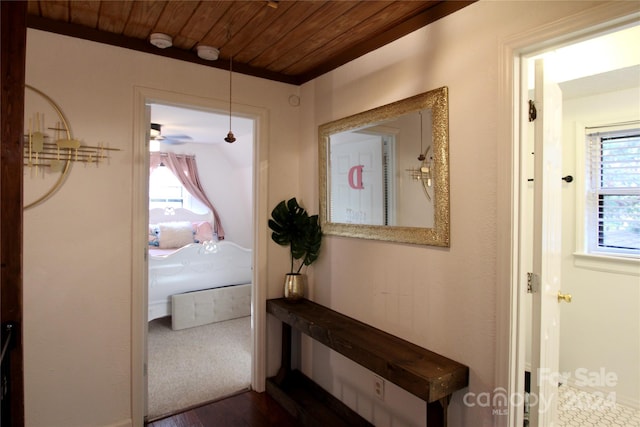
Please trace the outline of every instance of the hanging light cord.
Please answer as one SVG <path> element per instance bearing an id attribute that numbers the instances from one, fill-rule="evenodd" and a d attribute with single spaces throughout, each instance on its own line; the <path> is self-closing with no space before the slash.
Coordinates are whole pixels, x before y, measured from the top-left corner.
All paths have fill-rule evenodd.
<path id="1" fill-rule="evenodd" d="M 229 94 L 230 92 L 229 99 L 229 130 L 231 131 L 232 125 L 231 127 L 232 115 L 232 62 L 233 60 L 231 56 L 230 58 L 230 63 L 229 84 Z"/>
<path id="2" fill-rule="evenodd" d="M 224 140 L 229 143 L 232 143 L 236 141 L 236 139 L 231 129 L 232 121 L 232 56 L 230 57 L 229 74 L 229 132 Z"/>
<path id="3" fill-rule="evenodd" d="M 420 123 L 420 147 L 421 145 L 420 152 L 418 158 L 419 161 L 424 161 L 426 157 L 425 156 L 423 150 L 423 128 L 422 111 L 419 111 Z"/>

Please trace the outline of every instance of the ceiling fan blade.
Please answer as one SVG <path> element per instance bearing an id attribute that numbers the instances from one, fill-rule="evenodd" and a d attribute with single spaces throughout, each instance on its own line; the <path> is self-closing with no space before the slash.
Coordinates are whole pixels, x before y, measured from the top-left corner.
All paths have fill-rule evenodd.
<path id="1" fill-rule="evenodd" d="M 170 135 L 161 135 L 151 139 L 154 139 L 163 143 L 174 145 L 184 144 L 194 139 L 188 135 L 178 134 L 172 134 Z"/>
<path id="2" fill-rule="evenodd" d="M 194 139 L 190 136 L 185 134 L 169 134 L 167 135 L 163 135 L 163 138 L 166 139 L 170 139 L 185 140 L 185 142 L 193 140 Z"/>
<path id="3" fill-rule="evenodd" d="M 175 138 L 165 137 L 161 142 L 166 144 L 175 145 L 179 145 L 184 144 L 191 141 L 185 139 Z"/>

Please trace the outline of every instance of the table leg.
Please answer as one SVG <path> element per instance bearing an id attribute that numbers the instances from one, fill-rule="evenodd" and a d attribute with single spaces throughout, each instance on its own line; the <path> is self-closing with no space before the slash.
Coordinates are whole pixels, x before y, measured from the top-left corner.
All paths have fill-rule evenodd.
<path id="1" fill-rule="evenodd" d="M 282 384 L 290 372 L 291 370 L 291 359 L 292 337 L 292 330 L 290 325 L 283 322 L 282 325 L 282 342 L 281 346 L 282 348 L 281 361 L 281 365 L 278 372 L 274 378 L 274 382 L 279 385 L 283 385 Z"/>
<path id="2" fill-rule="evenodd" d="M 450 399 L 450 395 L 443 398 L 433 402 L 427 403 L 427 427 L 447 427 L 447 410 Z"/>

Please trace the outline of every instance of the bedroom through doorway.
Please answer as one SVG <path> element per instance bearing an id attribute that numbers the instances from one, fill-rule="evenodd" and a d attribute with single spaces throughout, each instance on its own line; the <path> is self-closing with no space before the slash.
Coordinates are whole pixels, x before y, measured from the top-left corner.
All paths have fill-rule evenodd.
<path id="1" fill-rule="evenodd" d="M 251 314 L 253 265 L 254 144 L 256 124 L 254 119 L 232 116 L 232 127 L 237 141 L 231 144 L 224 141 L 229 129 L 229 114 L 201 108 L 160 102 L 149 103 L 149 185 L 148 327 L 146 343 L 147 367 L 147 421 L 156 420 L 250 388 L 252 379 L 252 323 Z"/>

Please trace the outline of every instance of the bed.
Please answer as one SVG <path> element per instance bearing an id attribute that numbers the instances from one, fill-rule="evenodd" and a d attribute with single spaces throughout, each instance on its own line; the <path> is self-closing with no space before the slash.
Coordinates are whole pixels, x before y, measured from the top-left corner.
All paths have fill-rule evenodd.
<path id="1" fill-rule="evenodd" d="M 171 315 L 173 330 L 249 315 L 252 274 L 252 251 L 227 240 L 218 241 L 211 231 L 211 218 L 207 215 L 199 215 L 185 209 L 151 209 L 149 213 L 149 228 L 148 321 Z"/>

